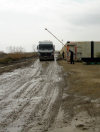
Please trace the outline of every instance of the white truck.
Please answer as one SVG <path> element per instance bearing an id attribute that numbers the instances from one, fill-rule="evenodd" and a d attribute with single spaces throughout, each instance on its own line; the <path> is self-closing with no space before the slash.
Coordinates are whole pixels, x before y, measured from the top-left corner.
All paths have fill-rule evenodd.
<path id="1" fill-rule="evenodd" d="M 54 46 L 52 41 L 39 41 L 39 45 L 37 47 L 38 52 L 39 56 L 39 59 L 40 61 L 45 60 L 54 60 L 54 58 L 55 46 Z"/>

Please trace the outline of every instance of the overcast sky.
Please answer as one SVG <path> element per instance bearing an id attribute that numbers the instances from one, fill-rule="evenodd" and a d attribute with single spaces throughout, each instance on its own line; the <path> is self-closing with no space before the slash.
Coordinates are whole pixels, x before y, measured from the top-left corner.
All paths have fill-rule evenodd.
<path id="1" fill-rule="evenodd" d="M 62 46 L 57 40 L 46 31 L 45 32 L 44 28 L 48 28 L 55 35 L 61 40 L 65 43 L 68 41 L 92 41 L 90 40 L 99 41 L 100 39 L 100 0 L 0 0 L 0 51 L 5 50 L 3 51 L 7 51 L 8 47 L 11 46 L 22 46 L 25 50 L 26 51 L 32 51 L 34 47 L 35 48 L 39 41 L 46 40 L 52 40 L 56 47 L 56 49 L 60 49 Z"/>

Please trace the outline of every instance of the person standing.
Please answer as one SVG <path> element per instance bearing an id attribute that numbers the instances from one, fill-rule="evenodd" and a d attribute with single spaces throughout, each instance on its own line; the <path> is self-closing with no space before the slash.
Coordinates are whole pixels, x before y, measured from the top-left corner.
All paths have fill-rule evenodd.
<path id="1" fill-rule="evenodd" d="M 63 60 L 64 58 L 64 50 L 62 54 Z"/>
<path id="2" fill-rule="evenodd" d="M 74 64 L 74 54 L 71 50 L 70 53 L 70 64 Z"/>

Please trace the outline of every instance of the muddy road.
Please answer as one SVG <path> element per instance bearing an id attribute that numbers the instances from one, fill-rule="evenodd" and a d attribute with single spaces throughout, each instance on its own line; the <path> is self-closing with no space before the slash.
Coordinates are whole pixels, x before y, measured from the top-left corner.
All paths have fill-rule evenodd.
<path id="1" fill-rule="evenodd" d="M 53 132 L 84 132 L 82 131 L 89 132 L 99 132 L 99 124 L 95 124 L 95 119 L 100 120 L 94 117 L 94 111 L 93 114 L 93 118 L 91 112 L 90 115 L 88 113 L 91 108 L 92 106 L 88 98 L 84 97 L 80 97 L 75 95 L 68 95 L 67 92 L 68 86 L 68 82 L 64 80 L 67 75 L 62 72 L 62 67 L 58 65 L 56 61 L 51 61 L 41 62 L 37 59 L 33 64 L 27 67 L 17 69 L 12 72 L 5 73 L 1 75 L 0 76 L 0 132 L 46 132 L 44 131 Z M 83 103 L 87 110 L 83 109 Z M 97 130 L 93 129 L 97 125 Z M 88 108 L 89 104 L 91 106 L 89 110 Z"/>
<path id="2" fill-rule="evenodd" d="M 56 117 L 60 107 L 62 95 L 62 91 L 63 83 L 62 78 L 60 75 L 61 69 L 57 64 L 56 62 L 39 62 L 39 60 L 36 61 L 36 62 L 29 67 L 21 69 L 18 69 L 12 72 L 6 73 L 0 76 L 0 131 L 6 132 L 16 132 L 20 131 L 29 132 L 27 131 L 38 132 L 47 131 L 50 126 L 54 121 L 55 117 Z"/>

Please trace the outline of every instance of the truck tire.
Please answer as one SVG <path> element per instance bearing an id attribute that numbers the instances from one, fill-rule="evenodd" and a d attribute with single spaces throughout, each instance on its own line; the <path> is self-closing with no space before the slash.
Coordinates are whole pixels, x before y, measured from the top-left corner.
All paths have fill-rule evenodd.
<path id="1" fill-rule="evenodd" d="M 41 60 L 43 59 L 39 58 L 40 61 L 43 61 Z"/>
<path id="2" fill-rule="evenodd" d="M 54 61 L 54 58 L 51 60 Z"/>

